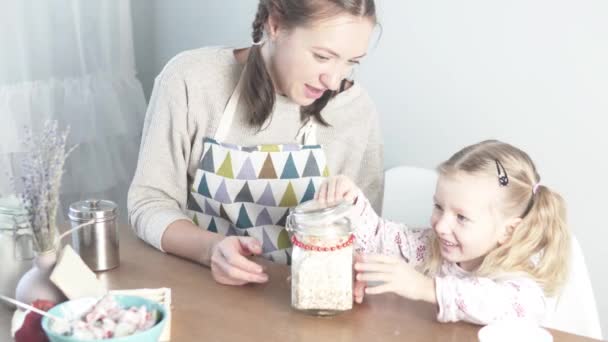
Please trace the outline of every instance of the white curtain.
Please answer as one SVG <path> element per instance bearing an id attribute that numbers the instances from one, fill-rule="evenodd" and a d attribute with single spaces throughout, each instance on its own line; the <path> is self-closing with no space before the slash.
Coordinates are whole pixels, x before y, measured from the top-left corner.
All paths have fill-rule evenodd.
<path id="1" fill-rule="evenodd" d="M 12 191 L 8 178 L 19 173 L 19 158 L 23 128 L 27 126 L 37 131 L 46 119 L 56 119 L 61 127 L 71 126 L 68 145 L 79 144 L 66 163 L 61 192 L 62 216 L 65 217 L 67 206 L 74 201 L 93 197 L 112 200 L 118 203 L 124 219 L 127 190 L 135 167 L 146 103 L 141 85 L 137 79 L 134 59 L 130 0 L 2 0 L 0 7 L 0 196 Z"/>

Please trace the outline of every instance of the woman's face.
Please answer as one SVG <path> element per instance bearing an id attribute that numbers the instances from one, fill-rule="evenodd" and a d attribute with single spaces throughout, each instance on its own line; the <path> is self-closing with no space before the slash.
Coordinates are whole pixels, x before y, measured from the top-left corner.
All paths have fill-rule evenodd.
<path id="1" fill-rule="evenodd" d="M 353 68 L 365 55 L 367 51 L 374 24 L 370 18 L 353 16 L 348 14 L 343 14 L 314 22 L 307 26 L 298 27 L 291 29 L 284 29 L 271 18 L 267 29 L 269 40 L 262 48 L 262 53 L 277 92 L 287 97 L 301 106 L 307 106 L 323 95 L 326 90 L 337 90 L 342 80 L 348 76 Z"/>

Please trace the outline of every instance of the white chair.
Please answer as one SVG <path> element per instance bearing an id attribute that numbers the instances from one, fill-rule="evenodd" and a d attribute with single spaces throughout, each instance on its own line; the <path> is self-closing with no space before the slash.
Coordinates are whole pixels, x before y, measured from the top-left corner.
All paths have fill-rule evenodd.
<path id="1" fill-rule="evenodd" d="M 582 250 L 576 238 L 572 235 L 571 252 L 571 267 L 569 277 L 566 284 L 558 297 L 551 301 L 549 304 L 552 309 L 544 324 L 545 326 L 565 331 L 571 333 L 602 340 L 602 335 L 600 322 L 593 291 L 590 279 Z"/>
<path id="2" fill-rule="evenodd" d="M 572 247 L 571 269 L 568 281 L 558 297 L 549 301 L 549 312 L 543 326 L 593 338 L 602 339 L 599 317 L 589 275 L 581 248 L 576 238 L 572 237 Z M 383 217 L 395 221 L 408 224 L 413 227 L 429 227 L 432 208 L 432 198 L 434 193 L 437 176 L 435 171 L 423 168 L 406 166 L 398 166 L 385 171 L 385 185 L 383 211 Z"/>
<path id="3" fill-rule="evenodd" d="M 385 184 L 383 206 L 383 217 L 390 220 L 407 224 L 412 227 L 430 227 L 430 219 L 433 207 L 433 197 L 437 176 L 436 172 L 432 170 L 424 168 L 405 166 L 398 166 L 385 171 Z"/>

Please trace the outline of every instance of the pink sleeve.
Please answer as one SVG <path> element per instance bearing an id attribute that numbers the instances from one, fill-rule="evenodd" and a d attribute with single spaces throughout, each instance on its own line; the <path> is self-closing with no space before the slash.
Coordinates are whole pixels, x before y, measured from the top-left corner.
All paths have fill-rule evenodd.
<path id="1" fill-rule="evenodd" d="M 363 254 L 374 254 L 395 255 L 402 256 L 407 262 L 416 266 L 422 262 L 427 257 L 430 238 L 432 231 L 431 229 L 413 229 L 409 228 L 404 224 L 397 223 L 380 218 L 373 209 L 368 200 L 361 193 L 357 198 L 353 212 L 353 217 L 354 229 L 356 240 L 356 251 Z"/>
<path id="2" fill-rule="evenodd" d="M 545 297 L 541 287 L 534 280 L 523 277 L 500 281 L 496 281 L 488 278 L 472 277 L 461 278 L 454 276 L 435 277 L 436 287 L 436 294 L 439 310 L 437 318 L 439 322 L 448 322 L 465 321 L 478 324 L 487 324 L 497 320 L 506 319 L 527 319 L 539 324 L 542 322 L 545 311 Z"/>

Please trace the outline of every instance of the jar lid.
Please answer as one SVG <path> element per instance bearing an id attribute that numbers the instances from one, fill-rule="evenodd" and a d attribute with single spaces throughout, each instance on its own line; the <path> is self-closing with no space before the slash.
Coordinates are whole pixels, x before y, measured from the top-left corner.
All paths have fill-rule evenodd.
<path id="1" fill-rule="evenodd" d="M 13 230 L 18 229 L 29 228 L 29 225 L 27 211 L 22 207 L 19 199 L 14 195 L 8 195 L 0 198 L 0 229 L 5 230 Z"/>
<path id="2" fill-rule="evenodd" d="M 10 216 L 18 216 L 27 215 L 27 211 L 23 208 L 19 199 L 14 195 L 10 195 L 8 196 L 0 197 L 0 214 Z"/>
<path id="3" fill-rule="evenodd" d="M 341 221 L 345 219 L 353 206 L 352 204 L 346 201 L 342 201 L 334 204 L 321 203 L 315 200 L 311 200 L 303 203 L 290 210 L 290 223 L 295 230 L 303 230 L 300 228 L 304 228 L 308 234 L 321 236 L 351 233 L 351 225 L 337 224 Z M 332 225 L 340 229 L 327 229 L 327 225 Z"/>
<path id="4" fill-rule="evenodd" d="M 71 220 L 89 220 L 94 218 L 97 220 L 107 220 L 115 218 L 117 213 L 117 206 L 114 202 L 107 200 L 99 200 L 92 199 L 88 200 L 80 201 L 70 205 L 68 215 Z"/>

